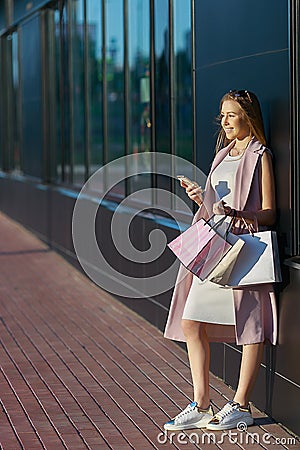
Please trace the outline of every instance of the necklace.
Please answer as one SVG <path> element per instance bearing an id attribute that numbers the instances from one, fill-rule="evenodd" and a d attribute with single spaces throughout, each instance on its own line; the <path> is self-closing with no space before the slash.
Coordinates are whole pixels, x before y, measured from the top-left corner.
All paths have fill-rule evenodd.
<path id="1" fill-rule="evenodd" d="M 233 156 L 231 156 L 230 153 L 225 157 L 223 161 L 226 162 L 236 161 L 240 160 L 243 156 L 245 152 L 241 152 L 243 153 Z"/>
<path id="2" fill-rule="evenodd" d="M 230 150 L 229 155 L 230 157 L 235 159 L 236 160 L 241 159 L 245 152 L 246 148 L 242 149 L 241 150 L 241 151 L 234 155 L 231 154 L 231 152 Z M 239 149 L 233 148 L 231 150 L 237 150 Z"/>
<path id="3" fill-rule="evenodd" d="M 240 159 L 242 157 L 250 142 L 250 140 L 253 138 L 250 138 L 247 143 L 245 147 L 243 148 L 238 148 L 234 146 L 234 147 L 230 149 L 229 156 L 236 157 L 240 156 L 241 157 L 237 159 Z M 237 154 L 235 155 L 233 155 L 231 154 L 232 150 L 236 150 Z"/>

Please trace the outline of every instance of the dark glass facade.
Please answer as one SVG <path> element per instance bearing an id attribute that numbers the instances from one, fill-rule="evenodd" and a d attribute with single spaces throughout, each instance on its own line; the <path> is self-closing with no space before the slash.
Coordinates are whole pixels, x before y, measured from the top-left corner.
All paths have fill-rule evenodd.
<path id="1" fill-rule="evenodd" d="M 268 140 L 274 154 L 278 208 L 278 227 L 283 264 L 284 280 L 279 293 L 279 345 L 274 351 L 267 348 L 254 398 L 255 403 L 295 432 L 300 434 L 300 423 L 297 405 L 300 393 L 300 367 L 298 363 L 299 333 L 300 243 L 299 82 L 299 6 L 297 0 L 250 0 L 225 2 L 220 0 L 85 0 L 33 1 L 0 2 L 1 59 L 0 80 L 0 177 L 1 189 L 0 208 L 35 232 L 71 260 L 75 261 L 70 226 L 75 199 L 84 182 L 98 169 L 125 155 L 143 155 L 142 169 L 138 175 L 130 176 L 132 168 L 124 164 L 116 169 L 122 174 L 123 181 L 114 186 L 108 197 L 111 202 L 106 212 L 105 227 L 111 218 L 111 211 L 129 195 L 143 188 L 163 188 L 176 194 L 177 199 L 185 196 L 173 180 L 158 174 L 156 157 L 146 158 L 150 151 L 179 156 L 195 164 L 207 174 L 214 154 L 215 117 L 218 113 L 218 102 L 223 93 L 231 89 L 249 89 L 257 93 L 261 101 Z M 171 239 L 175 231 L 163 220 L 169 213 L 187 223 L 189 218 L 182 211 L 179 202 L 168 200 L 163 212 L 153 212 L 157 202 L 156 193 L 145 192 L 138 202 L 152 211 L 151 221 L 139 213 L 133 228 L 137 246 L 143 249 L 150 230 L 160 228 Z M 212 370 L 229 383 L 235 385 L 240 349 L 234 346 L 213 344 Z M 164 327 L 170 300 L 170 291 L 159 296 L 135 302 L 130 299 L 120 299 L 159 327 Z M 144 276 L 142 264 L 135 264 L 132 270 L 140 277 Z M 161 271 L 164 261 L 155 263 L 155 272 Z M 167 169 L 175 176 L 180 170 L 172 166 Z M 107 253 L 111 252 L 112 243 L 107 241 Z"/>
<path id="2" fill-rule="evenodd" d="M 67 1 L 31 3 L 30 14 L 22 3 L 15 2 L 14 18 L 20 18 L 12 32 L 8 29 L 2 39 L 3 52 L 11 71 L 3 74 L 9 95 L 16 97 L 4 103 L 14 105 L 12 128 L 5 141 L 9 149 L 2 158 L 2 167 L 9 170 L 18 169 L 20 173 L 45 181 L 81 187 L 95 170 L 107 163 L 128 154 L 145 153 L 155 150 L 181 156 L 192 161 L 193 157 L 194 134 L 192 82 L 192 23 L 191 4 L 180 0 L 173 1 L 117 0 L 71 0 Z M 145 174 L 116 188 L 115 195 L 122 196 L 142 186 L 154 187 L 160 185 L 160 180 Z M 36 57 L 34 61 L 27 59 L 25 45 Z M 45 131 L 52 145 L 42 142 Z M 16 138 L 20 141 L 17 149 L 14 153 L 12 148 L 17 145 Z M 36 124 L 36 132 L 32 134 L 32 123 Z M 34 78 L 29 75 L 30 67 L 34 73 Z M 30 114 L 23 114 L 29 108 Z"/>
<path id="3" fill-rule="evenodd" d="M 88 88 L 87 93 L 87 99 L 88 109 L 87 113 L 89 118 L 88 138 L 89 160 L 89 175 L 103 165 L 103 93 L 102 54 L 102 35 L 103 31 L 102 22 L 102 13 L 101 2 L 94 0 L 89 0 L 86 4 L 86 22 L 87 32 L 86 53 L 87 75 L 86 79 Z"/>

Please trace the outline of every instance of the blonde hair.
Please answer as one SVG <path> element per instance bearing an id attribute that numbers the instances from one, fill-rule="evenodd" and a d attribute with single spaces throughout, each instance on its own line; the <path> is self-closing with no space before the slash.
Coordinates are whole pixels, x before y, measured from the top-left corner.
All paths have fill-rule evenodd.
<path id="1" fill-rule="evenodd" d="M 223 104 L 226 100 L 235 100 L 241 109 L 242 115 L 244 119 L 247 123 L 250 129 L 250 134 L 256 137 L 261 144 L 266 145 L 266 140 L 263 121 L 260 104 L 258 99 L 256 95 L 250 91 L 244 90 L 234 90 L 225 94 L 222 98 L 220 102 L 220 112 Z M 226 136 L 224 129 L 221 127 L 219 131 L 216 146 L 216 153 L 231 142 Z"/>

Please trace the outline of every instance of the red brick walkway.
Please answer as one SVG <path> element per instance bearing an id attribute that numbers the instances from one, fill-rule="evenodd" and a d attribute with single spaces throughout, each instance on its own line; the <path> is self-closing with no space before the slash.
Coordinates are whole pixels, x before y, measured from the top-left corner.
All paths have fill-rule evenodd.
<path id="1" fill-rule="evenodd" d="M 60 257 L 23 228 L 0 214 L 0 258 L 1 262 L 0 281 L 0 353 L 1 368 L 0 377 L 1 407 L 0 436 L 1 448 L 5 450 L 64 449 L 174 449 L 242 449 L 300 449 L 299 441 L 271 421 L 263 414 L 255 410 L 256 424 L 245 433 L 222 436 L 220 431 L 209 438 L 201 431 L 165 436 L 162 432 L 162 424 L 169 415 L 175 415 L 181 407 L 185 407 L 191 394 L 191 385 L 186 353 L 173 342 L 163 339 L 162 333 L 97 287 Z M 211 397 L 216 409 L 224 404 L 225 400 L 232 397 L 232 391 L 213 375 L 211 381 Z"/>

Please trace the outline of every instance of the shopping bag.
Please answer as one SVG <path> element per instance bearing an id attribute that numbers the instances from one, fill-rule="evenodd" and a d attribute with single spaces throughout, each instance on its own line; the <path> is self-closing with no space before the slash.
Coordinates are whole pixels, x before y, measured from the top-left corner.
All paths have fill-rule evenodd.
<path id="1" fill-rule="evenodd" d="M 233 250 L 234 260 L 244 243 L 240 239 L 229 232 L 232 222 L 226 224 L 225 231 L 220 234 L 217 228 L 224 223 L 225 215 L 219 222 L 215 223 L 211 220 L 200 219 L 184 232 L 167 245 L 186 268 L 203 281 L 208 278 L 209 274 L 218 266 L 225 256 Z M 227 264 L 234 264 L 229 254 L 227 258 Z M 223 271 L 225 271 L 225 266 Z"/>
<path id="2" fill-rule="evenodd" d="M 228 286 L 229 278 L 236 262 L 238 256 L 242 249 L 244 245 L 244 241 L 235 235 L 229 232 L 227 239 L 232 245 L 232 247 L 220 261 L 209 275 L 207 278 L 210 281 L 224 286 Z"/>
<path id="3" fill-rule="evenodd" d="M 269 283 L 282 281 L 281 275 L 277 236 L 275 231 L 263 231 L 250 234 L 243 234 L 238 236 L 244 243 L 244 244 L 235 261 L 233 266 L 229 267 L 227 272 L 225 271 L 222 278 L 218 279 L 216 278 L 210 280 L 220 284 L 233 287 Z"/>

